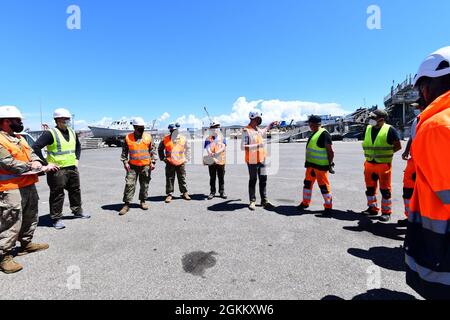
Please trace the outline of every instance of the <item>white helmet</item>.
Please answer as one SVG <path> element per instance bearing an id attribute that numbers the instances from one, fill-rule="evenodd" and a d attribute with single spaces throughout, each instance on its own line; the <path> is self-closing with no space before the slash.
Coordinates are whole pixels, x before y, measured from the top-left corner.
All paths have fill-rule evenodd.
<path id="1" fill-rule="evenodd" d="M 132 125 L 135 126 L 145 126 L 146 124 L 144 120 L 142 119 L 144 118 L 139 117 L 135 117 L 132 122 Z"/>
<path id="2" fill-rule="evenodd" d="M 66 118 L 71 119 L 72 117 L 72 115 L 69 110 L 63 108 L 59 108 L 54 111 L 53 118 L 55 119 Z"/>
<path id="3" fill-rule="evenodd" d="M 262 118 L 262 113 L 258 111 L 251 111 L 249 114 L 249 118 L 252 120 L 258 118 Z"/>
<path id="4" fill-rule="evenodd" d="M 0 109 L 0 119 L 12 119 L 16 118 L 23 119 L 23 117 L 21 113 L 17 107 L 13 106 L 1 106 Z"/>
<path id="5" fill-rule="evenodd" d="M 450 74 L 450 46 L 442 48 L 428 56 L 423 63 L 422 63 L 416 76 L 415 76 L 413 85 L 416 86 L 418 82 L 422 77 L 426 77 L 435 78 L 443 76 Z"/>

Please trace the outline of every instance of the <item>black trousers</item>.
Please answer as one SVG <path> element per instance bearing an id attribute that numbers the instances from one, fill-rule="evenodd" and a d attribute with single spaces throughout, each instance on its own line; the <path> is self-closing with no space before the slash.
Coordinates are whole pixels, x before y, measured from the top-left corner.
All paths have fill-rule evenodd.
<path id="1" fill-rule="evenodd" d="M 219 183 L 219 193 L 222 194 L 225 192 L 225 184 L 224 180 L 225 174 L 225 165 L 219 165 L 215 164 L 209 166 L 210 182 L 210 186 L 211 194 L 215 194 L 216 192 L 216 177 L 218 177 Z"/>
<path id="2" fill-rule="evenodd" d="M 49 200 L 50 210 L 50 217 L 54 220 L 62 219 L 63 214 L 63 208 L 65 195 L 64 190 L 68 191 L 70 207 L 73 214 L 78 214 L 82 213 L 82 208 L 80 184 L 79 172 L 76 167 L 71 167 L 67 168 L 62 168 L 57 172 L 51 172 L 47 174 L 47 182 L 50 189 L 50 196 Z"/>
<path id="3" fill-rule="evenodd" d="M 259 187 L 261 199 L 263 201 L 267 200 L 267 175 L 265 163 L 259 163 L 257 164 L 248 164 L 249 176 L 250 176 L 249 185 L 249 194 L 250 202 L 256 202 L 256 185 L 259 178 Z"/>

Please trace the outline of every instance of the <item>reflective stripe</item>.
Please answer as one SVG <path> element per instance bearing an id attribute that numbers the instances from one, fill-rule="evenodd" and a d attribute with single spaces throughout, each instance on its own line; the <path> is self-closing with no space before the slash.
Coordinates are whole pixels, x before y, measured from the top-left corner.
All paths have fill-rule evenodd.
<path id="1" fill-rule="evenodd" d="M 5 181 L 13 179 L 20 177 L 20 175 L 0 175 L 0 181 Z"/>
<path id="2" fill-rule="evenodd" d="M 392 147 L 363 147 L 364 150 L 375 151 L 389 151 L 393 149 Z"/>
<path id="3" fill-rule="evenodd" d="M 450 204 L 450 190 L 446 190 L 442 191 L 436 192 L 437 197 L 438 196 L 442 203 L 447 205 Z"/>
<path id="4" fill-rule="evenodd" d="M 448 272 L 437 272 L 422 266 L 417 263 L 414 258 L 406 254 L 406 263 L 411 270 L 419 274 L 419 277 L 424 280 L 428 282 L 441 284 L 445 285 L 450 286 L 450 273 Z"/>
<path id="5" fill-rule="evenodd" d="M 392 156 L 390 155 L 373 155 L 365 154 L 366 157 L 368 157 L 376 159 L 389 159 L 393 158 L 393 154 Z"/>
<path id="6" fill-rule="evenodd" d="M 320 150 L 316 150 L 309 148 L 307 148 L 307 152 L 312 153 L 320 154 L 323 155 L 327 155 L 327 151 L 326 150 L 324 151 Z"/>
<path id="7" fill-rule="evenodd" d="M 370 201 L 377 201 L 376 196 L 367 196 L 367 199 Z"/>
<path id="8" fill-rule="evenodd" d="M 404 203 L 408 205 L 410 204 L 411 200 L 409 199 L 404 199 Z"/>
<path id="9" fill-rule="evenodd" d="M 442 234 L 444 235 L 448 233 L 450 233 L 450 222 L 447 220 L 435 220 L 425 217 L 421 216 L 421 214 L 417 212 L 410 212 L 409 218 L 408 219 L 410 223 L 414 223 L 421 224 L 423 228 L 438 234 Z"/>
<path id="10" fill-rule="evenodd" d="M 312 194 L 312 190 L 308 189 L 304 189 L 303 193 L 304 191 L 304 194 Z"/>
<path id="11" fill-rule="evenodd" d="M 382 209 L 384 211 L 391 211 L 392 209 L 392 207 L 387 207 L 383 206 Z"/>
<path id="12" fill-rule="evenodd" d="M 61 155 L 75 154 L 77 152 L 75 151 L 63 151 L 55 152 L 47 151 L 48 154 L 56 156 Z"/>
<path id="13" fill-rule="evenodd" d="M 309 158 L 321 160 L 328 160 L 328 157 L 313 156 L 313 155 L 308 154 L 307 157 Z"/>

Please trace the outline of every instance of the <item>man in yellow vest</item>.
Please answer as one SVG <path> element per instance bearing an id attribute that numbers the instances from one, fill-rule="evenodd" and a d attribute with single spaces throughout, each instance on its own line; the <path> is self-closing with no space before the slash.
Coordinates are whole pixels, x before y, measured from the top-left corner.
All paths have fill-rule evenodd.
<path id="1" fill-rule="evenodd" d="M 312 134 L 307 144 L 306 153 L 306 161 L 305 165 L 306 169 L 306 175 L 304 183 L 303 196 L 303 201 L 298 208 L 301 210 L 307 209 L 310 205 L 312 198 L 312 192 L 314 183 L 317 181 L 323 197 L 324 199 L 324 214 L 329 215 L 332 213 L 333 203 L 330 184 L 328 177 L 328 172 L 334 173 L 334 152 L 332 146 L 332 138 L 328 131 L 321 127 L 322 119 L 318 116 L 313 115 L 309 118 L 308 123 L 312 132 Z"/>
<path id="2" fill-rule="evenodd" d="M 48 171 L 54 167 L 44 167 L 41 160 L 32 150 L 24 138 L 19 135 L 24 129 L 21 112 L 15 106 L 2 106 L 0 110 L 0 226 L 0 271 L 8 274 L 17 272 L 23 269 L 21 265 L 13 260 L 12 252 L 18 240 L 21 245 L 18 255 L 20 256 L 48 249 L 48 244 L 38 244 L 32 243 L 33 236 L 38 223 L 38 195 L 35 185 L 38 181 L 37 172 Z"/>
<path id="3" fill-rule="evenodd" d="M 367 189 L 366 194 L 368 202 L 368 209 L 363 212 L 373 216 L 377 216 L 380 210 L 377 203 L 377 189 L 379 181 L 382 196 L 381 209 L 382 215 L 379 219 L 384 222 L 388 222 L 391 218 L 392 212 L 392 162 L 394 154 L 402 149 L 399 134 L 394 128 L 386 123 L 387 113 L 382 110 L 376 110 L 369 115 L 370 120 L 364 134 L 364 138 L 363 147 L 366 159 L 364 172 L 366 185 Z"/>
<path id="4" fill-rule="evenodd" d="M 170 203 L 173 199 L 175 176 L 177 176 L 180 191 L 183 199 L 190 201 L 191 199 L 188 193 L 186 181 L 186 171 L 185 166 L 189 152 L 189 148 L 185 137 L 179 133 L 180 124 L 176 123 L 177 124 L 170 124 L 168 128 L 170 133 L 164 137 L 159 146 L 158 151 L 160 160 L 166 162 L 166 167 L 165 171 L 166 177 L 166 192 L 167 196 L 165 202 Z"/>
<path id="5" fill-rule="evenodd" d="M 249 193 L 250 203 L 249 208 L 252 212 L 256 210 L 256 185 L 259 178 L 259 187 L 261 199 L 261 206 L 267 209 L 271 209 L 275 206 L 267 199 L 267 190 L 266 188 L 267 184 L 266 153 L 264 141 L 264 137 L 271 128 L 278 123 L 274 122 L 264 129 L 258 128 L 262 123 L 262 114 L 258 111 L 252 111 L 249 115 L 250 123 L 243 131 L 241 149 L 245 151 L 245 160 L 247 164 L 249 172 Z"/>
<path id="6" fill-rule="evenodd" d="M 204 146 L 207 154 L 206 158 L 212 163 L 205 163 L 208 165 L 210 177 L 210 195 L 208 196 L 208 200 L 212 200 L 216 194 L 216 175 L 219 181 L 219 194 L 222 199 L 227 199 L 225 192 L 225 184 L 224 179 L 225 175 L 226 153 L 226 149 L 227 143 L 226 139 L 221 132 L 219 123 L 212 123 L 210 127 L 210 136 L 206 140 Z"/>
<path id="7" fill-rule="evenodd" d="M 145 133 L 145 121 L 141 118 L 138 117 L 133 120 L 134 132 L 127 135 L 122 150 L 121 160 L 127 173 L 126 178 L 126 183 L 123 200 L 124 205 L 119 214 L 122 216 L 129 212 L 130 204 L 132 201 L 135 194 L 136 185 L 138 178 L 140 185 L 140 192 L 139 194 L 140 206 L 142 210 L 148 210 L 149 208 L 146 202 L 149 186 L 151 179 L 151 171 L 155 170 L 156 157 L 153 140 L 150 134 Z"/>
<path id="8" fill-rule="evenodd" d="M 65 228 L 63 221 L 64 190 L 67 190 L 70 204 L 70 208 L 75 218 L 89 219 L 90 215 L 83 212 L 82 206 L 80 184 L 80 176 L 77 168 L 81 153 L 81 145 L 77 136 L 71 126 L 71 120 L 72 116 L 69 110 L 61 108 L 54 111 L 54 118 L 56 127 L 43 133 L 33 146 L 34 151 L 43 159 L 41 151 L 45 146 L 47 149 L 47 163 L 55 165 L 56 169 L 47 174 L 47 182 L 50 189 L 49 206 L 50 204 L 50 215 L 55 229 L 60 230 Z"/>

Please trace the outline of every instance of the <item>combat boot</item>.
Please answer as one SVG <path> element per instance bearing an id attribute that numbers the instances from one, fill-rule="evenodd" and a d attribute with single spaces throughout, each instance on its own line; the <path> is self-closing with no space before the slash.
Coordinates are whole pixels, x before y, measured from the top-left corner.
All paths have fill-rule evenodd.
<path id="1" fill-rule="evenodd" d="M 10 274 L 15 273 L 20 271 L 24 268 L 21 265 L 13 260 L 13 256 L 11 255 L 7 255 L 1 260 L 0 265 L 0 271 L 5 272 L 3 273 Z"/>
<path id="2" fill-rule="evenodd" d="M 129 204 L 125 204 L 121 210 L 120 209 L 119 215 L 121 216 L 126 215 L 129 211 L 130 207 L 129 209 Z"/>
<path id="3" fill-rule="evenodd" d="M 146 202 L 141 202 L 140 206 L 142 210 L 146 211 L 149 210 L 149 206 L 150 205 L 146 204 Z"/>
<path id="4" fill-rule="evenodd" d="M 40 251 L 46 250 L 50 247 L 49 246 L 48 244 L 43 244 L 30 243 L 26 244 L 22 244 L 20 249 L 17 255 L 19 256 L 23 256 L 28 254 L 33 253 Z"/>

